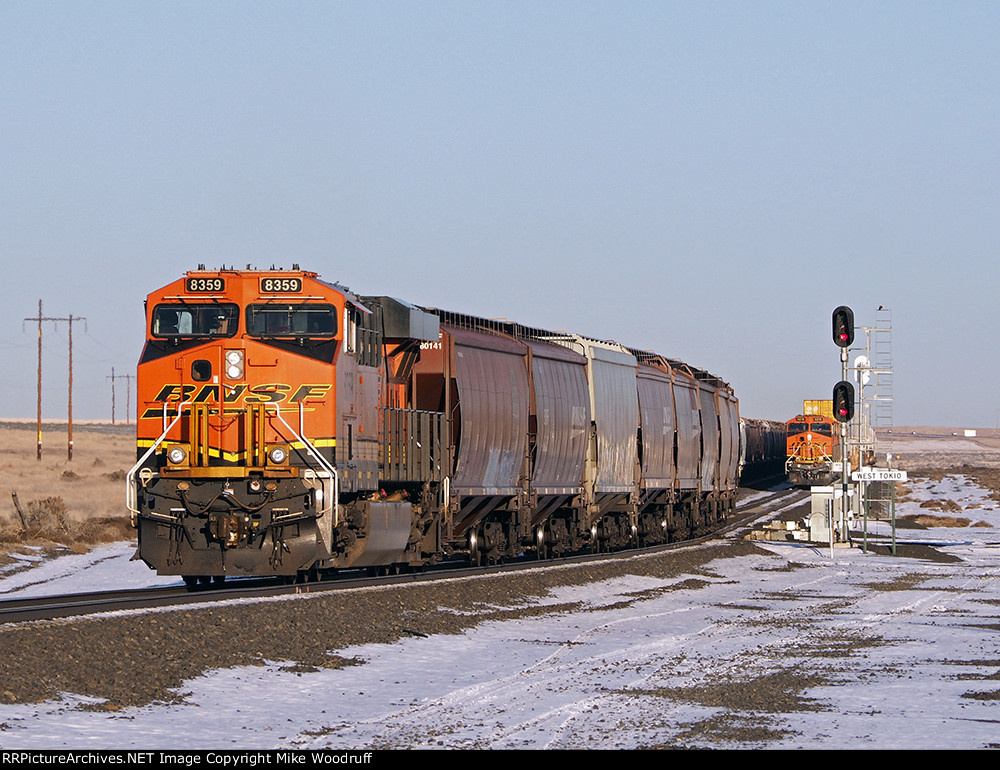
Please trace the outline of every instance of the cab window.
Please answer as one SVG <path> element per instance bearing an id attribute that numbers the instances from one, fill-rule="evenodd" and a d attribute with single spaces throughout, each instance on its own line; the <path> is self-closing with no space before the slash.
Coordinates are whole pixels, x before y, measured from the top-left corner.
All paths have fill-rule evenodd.
<path id="1" fill-rule="evenodd" d="M 233 337 L 238 329 L 239 310 L 236 304 L 196 304 L 178 303 L 157 305 L 154 309 L 151 325 L 151 335 L 156 338 L 199 337 Z"/>
<path id="2" fill-rule="evenodd" d="M 337 336 L 337 309 L 331 305 L 306 303 L 269 303 L 265 304 L 248 305 L 246 313 L 247 334 L 257 337 L 292 337 L 325 338 Z"/>

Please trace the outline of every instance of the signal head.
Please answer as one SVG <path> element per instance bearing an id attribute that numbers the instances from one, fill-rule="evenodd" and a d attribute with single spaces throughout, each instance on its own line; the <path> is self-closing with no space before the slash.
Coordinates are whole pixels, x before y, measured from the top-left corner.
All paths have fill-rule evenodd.
<path id="1" fill-rule="evenodd" d="M 833 312 L 832 316 L 833 336 L 833 340 L 837 346 L 844 348 L 850 347 L 854 340 L 854 315 L 852 309 L 846 306 L 839 306 Z"/>
<path id="2" fill-rule="evenodd" d="M 833 389 L 833 414 L 835 419 L 840 422 L 848 422 L 853 418 L 855 403 L 855 393 L 853 384 L 851 382 L 842 380 L 835 385 Z"/>

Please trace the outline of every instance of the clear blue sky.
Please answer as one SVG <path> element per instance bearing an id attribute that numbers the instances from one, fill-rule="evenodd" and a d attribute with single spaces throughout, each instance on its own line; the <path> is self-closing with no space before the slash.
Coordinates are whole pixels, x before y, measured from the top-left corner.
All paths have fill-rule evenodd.
<path id="1" fill-rule="evenodd" d="M 300 265 L 365 293 L 578 332 L 683 358 L 732 382 L 747 416 L 786 420 L 806 398 L 827 398 L 840 372 L 829 316 L 839 303 L 853 306 L 859 325 L 874 325 L 879 304 L 892 309 L 896 423 L 994 427 L 1000 419 L 1000 356 L 990 341 L 1000 322 L 996 291 L 1000 229 L 1000 2 L 582 2 L 4 2 L 0 4 L 0 356 L 0 416 L 34 416 L 36 332 L 30 321 L 41 298 L 45 315 L 87 317 L 74 328 L 74 417 L 110 417 L 110 373 L 133 373 L 143 342 L 143 296 L 198 265 Z M 65 417 L 67 323 L 44 326 L 44 415 Z"/>

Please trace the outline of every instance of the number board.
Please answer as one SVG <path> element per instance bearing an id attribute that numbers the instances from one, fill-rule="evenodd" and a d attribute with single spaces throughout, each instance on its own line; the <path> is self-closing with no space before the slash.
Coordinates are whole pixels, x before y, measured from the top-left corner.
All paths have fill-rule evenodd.
<path id="1" fill-rule="evenodd" d="M 185 283 L 185 289 L 187 293 L 203 293 L 207 292 L 216 293 L 220 293 L 225 291 L 225 280 L 219 277 L 203 278 L 188 277 Z"/>
<path id="2" fill-rule="evenodd" d="M 298 293 L 302 291 L 302 279 L 297 277 L 263 277 L 260 281 L 260 290 L 262 294 L 267 293 Z"/>

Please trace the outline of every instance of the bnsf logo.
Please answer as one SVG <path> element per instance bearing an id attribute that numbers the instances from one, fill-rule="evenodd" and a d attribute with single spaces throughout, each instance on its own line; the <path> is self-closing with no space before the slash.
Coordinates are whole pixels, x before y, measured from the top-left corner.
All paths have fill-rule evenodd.
<path id="1" fill-rule="evenodd" d="M 283 403 L 296 403 L 314 399 L 323 399 L 331 389 L 332 384 L 304 384 L 297 386 L 279 383 L 271 383 L 249 387 L 245 385 L 228 386 L 223 389 L 223 404 Z M 196 385 L 167 384 L 162 387 L 153 400 L 157 402 L 188 402 L 201 403 L 219 400 L 219 392 L 220 386 L 216 384 Z M 144 416 L 160 415 L 160 410 L 149 409 Z"/>

